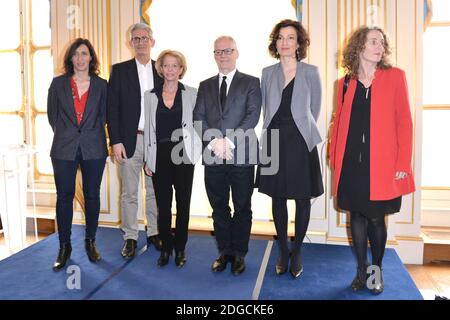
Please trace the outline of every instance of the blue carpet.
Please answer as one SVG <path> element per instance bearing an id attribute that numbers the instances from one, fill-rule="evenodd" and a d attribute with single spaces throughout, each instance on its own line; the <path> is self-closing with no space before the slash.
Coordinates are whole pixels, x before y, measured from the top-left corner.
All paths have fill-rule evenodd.
<path id="1" fill-rule="evenodd" d="M 163 268 L 157 267 L 157 260 L 160 254 L 152 248 L 134 259 L 132 263 L 112 281 L 98 291 L 91 299 L 146 299 L 169 300 L 215 300 L 219 299 L 228 300 L 251 299 L 266 247 L 268 241 L 250 241 L 248 253 L 246 257 L 246 271 L 238 276 L 232 276 L 230 263 L 226 270 L 220 273 L 214 273 L 210 270 L 212 262 L 218 256 L 216 244 L 214 238 L 209 236 L 190 236 L 186 247 L 187 263 L 182 269 L 176 268 L 173 255 L 169 264 Z"/>
<path id="2" fill-rule="evenodd" d="M 351 291 L 350 285 L 356 273 L 356 264 L 351 247 L 347 246 L 316 244 L 304 244 L 302 250 L 304 274 L 295 281 L 289 273 L 279 276 L 275 272 L 275 266 L 278 254 L 276 250 L 272 250 L 260 294 L 259 299 L 268 300 L 276 299 L 285 300 L 422 300 L 423 298 L 394 249 L 386 249 L 383 261 L 383 274 L 385 285 L 385 291 L 379 295 L 374 295 L 366 289 L 356 292 Z"/>
<path id="3" fill-rule="evenodd" d="M 121 268 L 128 263 L 119 255 L 123 243 L 121 230 L 106 228 L 99 228 L 96 242 L 103 259 L 96 264 L 89 262 L 84 249 L 84 240 L 85 230 L 84 226 L 73 225 L 71 242 L 73 248 L 71 257 L 66 266 L 75 265 L 79 266 L 81 270 L 81 289 L 68 290 L 66 282 L 70 276 L 65 269 L 58 272 L 52 271 L 52 266 L 58 252 L 59 244 L 57 234 L 52 235 L 37 243 L 0 262 L 0 300 L 19 299 L 46 299 L 55 300 L 64 299 L 77 300 L 86 298 L 93 290 Z M 145 246 L 145 235 L 141 232 L 139 246 Z"/>
<path id="4" fill-rule="evenodd" d="M 190 236 L 186 250 L 188 261 L 183 269 L 176 268 L 173 257 L 164 269 L 157 266 L 158 252 L 152 247 L 146 251 L 145 234 L 141 232 L 138 244 L 139 254 L 131 261 L 124 260 L 119 253 L 123 244 L 121 230 L 106 228 L 98 228 L 97 243 L 103 258 L 97 265 L 89 262 L 84 250 L 84 227 L 74 225 L 72 235 L 73 252 L 68 265 L 78 265 L 81 270 L 81 289 L 68 290 L 66 282 L 70 276 L 65 269 L 54 273 L 51 268 L 58 250 L 58 236 L 52 235 L 32 246 L 0 262 L 0 300 L 17 299 L 50 299 L 55 300 L 114 299 L 197 300 L 248 300 L 252 297 L 268 241 L 258 240 L 250 240 L 249 252 L 246 258 L 246 271 L 238 277 L 231 275 L 230 264 L 223 273 L 212 273 L 210 269 L 211 263 L 218 256 L 214 238 L 209 236 Z M 355 293 L 348 287 L 354 277 L 355 261 L 350 247 L 318 244 L 305 244 L 303 249 L 304 273 L 297 281 L 288 274 L 277 276 L 274 271 L 277 255 L 276 247 L 272 250 L 264 278 L 259 296 L 261 300 L 293 299 L 297 300 L 308 299 L 326 300 L 345 299 L 400 299 L 404 300 L 423 299 L 394 250 L 387 248 L 384 260 L 385 293 L 375 296 L 366 290 Z"/>

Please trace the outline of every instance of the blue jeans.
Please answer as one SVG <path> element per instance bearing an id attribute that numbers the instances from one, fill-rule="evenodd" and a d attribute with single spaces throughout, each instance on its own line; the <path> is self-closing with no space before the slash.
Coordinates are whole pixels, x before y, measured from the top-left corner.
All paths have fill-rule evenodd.
<path id="1" fill-rule="evenodd" d="M 72 221 L 73 217 L 73 202 L 75 191 L 75 187 L 76 173 L 79 166 L 81 168 L 83 187 L 83 192 L 85 201 L 86 239 L 95 239 L 98 222 L 100 206 L 100 189 L 106 158 L 90 160 L 83 160 L 81 150 L 78 149 L 75 160 L 63 160 L 51 158 L 54 172 L 54 178 L 57 192 L 56 213 L 57 223 L 59 231 L 59 239 L 60 243 L 70 243 Z"/>

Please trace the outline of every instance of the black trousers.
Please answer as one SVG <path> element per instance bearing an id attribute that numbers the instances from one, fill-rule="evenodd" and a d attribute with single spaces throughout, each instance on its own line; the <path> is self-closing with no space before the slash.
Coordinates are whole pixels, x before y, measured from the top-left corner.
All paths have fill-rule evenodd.
<path id="1" fill-rule="evenodd" d="M 213 210 L 212 214 L 214 226 L 215 236 L 220 254 L 224 254 L 244 257 L 248 251 L 248 245 L 252 222 L 251 199 L 254 186 L 254 166 L 216 165 L 218 166 L 205 166 L 205 182 L 208 198 Z M 229 206 L 229 199 L 230 189 L 231 189 L 234 213 L 231 217 L 231 210 Z"/>
<path id="2" fill-rule="evenodd" d="M 163 246 L 162 251 L 172 252 L 173 248 L 176 252 L 184 251 L 188 237 L 188 231 L 190 208 L 190 204 L 192 189 L 194 170 L 194 165 L 181 163 L 183 164 L 176 165 L 172 162 L 171 157 L 172 148 L 178 143 L 168 142 L 158 142 L 157 146 L 156 167 L 156 171 L 152 177 L 154 186 L 157 205 L 159 214 L 158 219 L 159 233 Z M 175 189 L 176 209 L 176 217 L 175 234 L 172 234 L 172 210 L 173 188 Z"/>
<path id="3" fill-rule="evenodd" d="M 75 191 L 76 172 L 79 166 L 82 174 L 83 192 L 85 203 L 86 239 L 95 239 L 98 222 L 100 206 L 100 187 L 104 170 L 106 159 L 83 160 L 81 150 L 78 149 L 75 160 L 63 160 L 51 158 L 54 172 L 54 177 L 57 193 L 56 214 L 60 243 L 70 243 L 72 221 L 73 217 L 73 202 Z"/>

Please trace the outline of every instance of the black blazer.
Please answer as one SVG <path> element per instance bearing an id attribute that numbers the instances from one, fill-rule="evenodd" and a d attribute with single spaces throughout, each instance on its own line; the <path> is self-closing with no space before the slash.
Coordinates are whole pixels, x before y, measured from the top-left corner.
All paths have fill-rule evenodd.
<path id="1" fill-rule="evenodd" d="M 55 159 L 68 160 L 75 160 L 77 150 L 80 146 L 82 154 L 84 160 L 107 158 L 107 150 L 105 129 L 106 117 L 107 87 L 107 81 L 97 76 L 91 76 L 89 93 L 85 109 L 82 120 L 79 126 L 76 117 L 69 75 L 61 75 L 53 79 L 48 92 L 47 109 L 48 120 L 53 130 L 54 136 L 50 156 Z"/>
<path id="2" fill-rule="evenodd" d="M 139 80 L 135 57 L 133 59 L 113 65 L 108 85 L 107 124 L 111 146 L 118 143 L 122 143 L 124 145 L 128 159 L 132 157 L 135 151 L 138 126 L 141 113 L 141 96 Z M 154 87 L 163 85 L 163 80 L 158 74 L 155 68 L 155 61 L 151 60 L 152 64 L 154 83 Z"/>
<path id="3" fill-rule="evenodd" d="M 206 148 L 212 139 L 209 139 L 203 135 L 207 129 L 218 129 L 222 137 L 227 136 L 235 145 L 233 161 L 228 163 L 238 165 L 247 165 L 257 164 L 257 160 L 258 148 L 257 139 L 254 129 L 259 120 L 262 101 L 259 78 L 236 71 L 229 89 L 225 105 L 223 111 L 220 105 L 219 92 L 219 74 L 200 83 L 194 113 L 194 121 L 202 121 L 202 132 L 199 132 Z M 227 134 L 227 129 L 241 129 L 248 134 L 251 139 L 242 140 Z M 237 150 L 244 150 L 240 148 L 245 148 L 245 158 L 238 157 Z M 207 164 L 204 159 L 202 163 Z M 238 152 L 242 155 L 241 151 Z"/>

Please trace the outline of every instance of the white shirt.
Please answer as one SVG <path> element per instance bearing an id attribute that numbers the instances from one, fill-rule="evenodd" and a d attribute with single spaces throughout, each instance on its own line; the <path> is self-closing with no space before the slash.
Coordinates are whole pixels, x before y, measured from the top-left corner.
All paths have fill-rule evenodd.
<path id="1" fill-rule="evenodd" d="M 226 75 L 220 72 L 219 73 L 219 93 L 220 91 L 220 87 L 222 83 L 223 79 L 224 76 L 228 77 L 225 80 L 227 84 L 227 90 L 226 94 L 228 95 L 231 83 L 235 74 L 237 70 L 236 68 L 230 72 Z M 234 149 L 235 147 L 234 143 L 227 137 L 225 135 L 225 138 L 228 142 L 230 145 L 231 149 Z M 214 144 L 217 139 L 218 138 L 214 138 L 208 145 L 207 148 L 210 150 L 212 150 L 212 144 Z"/>
<path id="2" fill-rule="evenodd" d="M 236 72 L 236 68 L 230 72 L 226 75 L 220 72 L 219 73 L 219 92 L 222 83 L 224 75 L 225 76 L 227 77 L 225 81 L 226 81 L 227 85 L 227 90 L 226 94 L 228 95 L 228 94 L 230 87 L 231 83 Z"/>
<path id="3" fill-rule="evenodd" d="M 138 126 L 138 130 L 144 130 L 145 123 L 144 100 L 144 95 L 145 91 L 150 90 L 154 88 L 154 84 L 152 64 L 151 60 L 145 65 L 141 64 L 137 59 L 135 59 L 137 67 L 138 74 L 140 87 L 141 99 L 141 110 L 139 122 Z"/>

